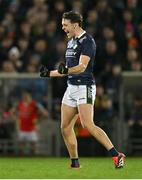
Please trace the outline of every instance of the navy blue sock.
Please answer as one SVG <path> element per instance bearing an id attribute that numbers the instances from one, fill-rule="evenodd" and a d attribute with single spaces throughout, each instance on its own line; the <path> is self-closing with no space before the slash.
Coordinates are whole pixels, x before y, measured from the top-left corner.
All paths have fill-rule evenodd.
<path id="1" fill-rule="evenodd" d="M 71 160 L 71 166 L 73 167 L 77 167 L 81 164 L 79 164 L 79 159 L 78 158 L 74 158 L 72 159 Z"/>
<path id="2" fill-rule="evenodd" d="M 112 157 L 117 156 L 119 155 L 117 154 L 119 154 L 117 150 L 113 147 L 114 148 L 112 148 L 108 151 Z"/>

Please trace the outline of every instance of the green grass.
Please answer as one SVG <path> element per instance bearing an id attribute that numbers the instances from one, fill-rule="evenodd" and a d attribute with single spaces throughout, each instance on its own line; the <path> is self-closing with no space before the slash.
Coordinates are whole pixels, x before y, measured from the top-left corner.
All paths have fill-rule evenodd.
<path id="1" fill-rule="evenodd" d="M 11 179 L 45 179 L 53 179 L 51 178 L 60 179 L 80 179 L 92 179 L 102 179 L 100 178 L 107 179 L 135 179 L 137 178 L 142 179 L 142 158 L 127 158 L 126 164 L 125 168 L 121 169 L 116 169 L 114 168 L 110 158 L 80 158 L 80 163 L 81 161 L 82 168 L 78 169 L 71 169 L 69 168 L 69 164 L 70 162 L 68 158 L 46 158 L 48 157 L 40 158 L 9 158 L 3 157 L 5 158 L 0 158 L 0 178 Z"/>

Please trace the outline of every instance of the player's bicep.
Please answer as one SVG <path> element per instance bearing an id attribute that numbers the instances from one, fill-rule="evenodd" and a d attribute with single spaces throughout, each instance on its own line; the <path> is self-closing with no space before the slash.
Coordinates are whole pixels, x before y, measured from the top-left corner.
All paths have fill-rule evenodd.
<path id="1" fill-rule="evenodd" d="M 80 57 L 79 64 L 83 66 L 83 67 L 85 70 L 90 60 L 90 57 L 86 55 L 81 55 Z"/>

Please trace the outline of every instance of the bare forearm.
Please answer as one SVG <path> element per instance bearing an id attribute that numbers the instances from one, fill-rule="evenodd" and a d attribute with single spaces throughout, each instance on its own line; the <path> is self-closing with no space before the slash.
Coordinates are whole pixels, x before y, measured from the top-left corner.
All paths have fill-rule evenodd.
<path id="1" fill-rule="evenodd" d="M 51 71 L 50 72 L 50 77 L 62 77 L 66 75 L 63 74 L 58 73 L 58 71 L 57 70 L 53 70 Z"/>
<path id="2" fill-rule="evenodd" d="M 76 74 L 84 72 L 84 71 L 86 68 L 83 64 L 79 64 L 79 65 L 69 68 L 68 73 L 69 74 Z"/>

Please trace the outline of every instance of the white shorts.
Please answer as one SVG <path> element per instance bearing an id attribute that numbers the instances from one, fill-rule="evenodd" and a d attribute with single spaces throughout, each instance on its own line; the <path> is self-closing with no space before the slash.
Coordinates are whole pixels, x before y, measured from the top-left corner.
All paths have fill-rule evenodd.
<path id="1" fill-rule="evenodd" d="M 69 84 L 66 90 L 62 100 L 62 103 L 68 105 L 72 107 L 76 107 L 81 104 L 93 104 L 94 106 L 94 103 L 96 95 L 96 85 L 89 85 L 91 86 L 85 85 L 73 85 Z"/>
<path id="2" fill-rule="evenodd" d="M 19 131 L 19 141 L 28 141 L 26 142 L 37 141 L 38 139 L 37 132 L 36 131 L 28 132 Z"/>

